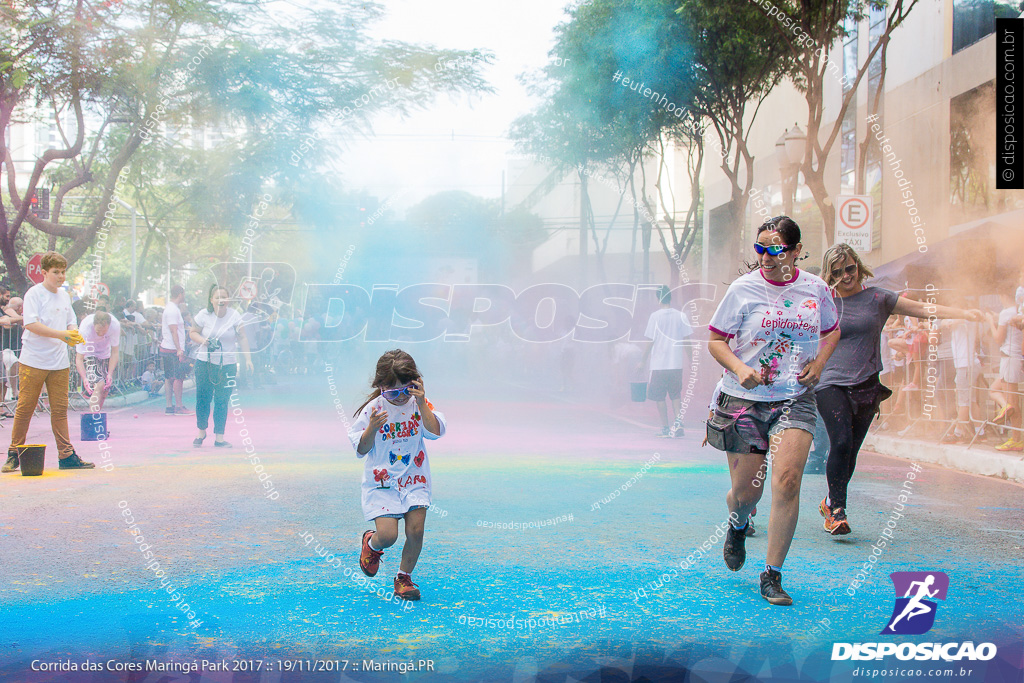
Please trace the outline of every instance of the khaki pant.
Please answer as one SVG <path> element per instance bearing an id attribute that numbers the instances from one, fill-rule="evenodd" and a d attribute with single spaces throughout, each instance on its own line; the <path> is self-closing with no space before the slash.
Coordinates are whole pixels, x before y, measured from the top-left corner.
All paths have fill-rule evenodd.
<path id="1" fill-rule="evenodd" d="M 70 440 L 67 416 L 69 381 L 69 369 L 55 370 L 44 370 L 31 367 L 21 363 L 19 374 L 20 391 L 16 408 L 12 434 L 11 447 L 23 445 L 27 437 L 28 429 L 44 385 L 45 384 L 49 398 L 52 430 L 56 441 L 60 458 L 69 457 L 74 451 L 74 447 Z"/>

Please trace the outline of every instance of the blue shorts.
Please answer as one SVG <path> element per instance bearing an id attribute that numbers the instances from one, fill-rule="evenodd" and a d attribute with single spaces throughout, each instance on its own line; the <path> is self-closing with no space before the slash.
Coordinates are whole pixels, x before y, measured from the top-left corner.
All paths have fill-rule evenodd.
<path id="1" fill-rule="evenodd" d="M 391 518 L 398 519 L 403 519 L 405 515 L 414 510 L 429 507 L 424 505 L 414 505 L 405 513 L 392 513 L 379 515 L 373 519 L 381 517 Z"/>

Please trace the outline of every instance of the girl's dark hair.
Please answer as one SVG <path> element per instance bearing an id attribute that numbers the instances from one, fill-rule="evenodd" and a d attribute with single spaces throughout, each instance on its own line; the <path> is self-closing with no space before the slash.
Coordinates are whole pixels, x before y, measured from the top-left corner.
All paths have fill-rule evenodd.
<path id="1" fill-rule="evenodd" d="M 396 349 L 385 352 L 379 359 L 377 363 L 374 377 L 371 385 L 374 389 L 364 402 L 354 413 L 353 417 L 358 416 L 366 405 L 381 395 L 381 387 L 397 384 L 405 384 L 420 379 L 421 375 L 413 358 L 406 352 L 400 349 Z"/>
<path id="2" fill-rule="evenodd" d="M 767 220 L 759 226 L 756 232 L 756 237 L 766 231 L 777 232 L 785 246 L 794 246 L 801 242 L 801 231 L 799 226 L 794 220 L 789 217 L 784 215 L 780 215 Z M 752 272 L 760 267 L 759 259 L 755 259 L 753 263 L 746 262 L 744 258 L 744 263 L 747 268 L 747 272 Z"/>
<path id="3" fill-rule="evenodd" d="M 208 301 L 206 309 L 209 313 L 214 313 L 214 307 L 212 301 L 212 297 L 214 293 L 218 290 L 229 291 L 224 287 L 220 285 L 216 283 L 210 286 L 208 294 Z"/>
<path id="4" fill-rule="evenodd" d="M 786 246 L 794 246 L 801 242 L 801 231 L 799 226 L 794 220 L 787 216 L 782 215 L 766 220 L 757 230 L 758 237 L 763 232 L 767 230 L 773 231 L 778 233 Z"/>

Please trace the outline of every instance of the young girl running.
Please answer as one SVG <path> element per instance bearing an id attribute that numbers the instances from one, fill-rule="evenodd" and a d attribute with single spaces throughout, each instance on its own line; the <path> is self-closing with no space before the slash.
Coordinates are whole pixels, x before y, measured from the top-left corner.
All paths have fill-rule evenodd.
<path id="1" fill-rule="evenodd" d="M 362 488 L 362 503 L 365 519 L 374 521 L 377 531 L 367 530 L 362 536 L 360 567 L 365 574 L 372 577 L 377 573 L 384 550 L 394 544 L 398 537 L 398 520 L 404 518 L 406 537 L 400 567 L 394 582 L 394 594 L 406 600 L 420 600 L 420 591 L 410 577 L 421 551 L 426 511 L 431 502 L 431 478 L 424 439 L 436 439 L 445 434 L 446 420 L 442 413 L 434 411 L 431 403 L 426 400 L 423 380 L 412 357 L 406 352 L 396 349 L 386 353 L 378 360 L 372 385 L 374 390 L 363 405 L 356 411 L 357 418 L 348 435 L 359 457 L 366 457 Z"/>

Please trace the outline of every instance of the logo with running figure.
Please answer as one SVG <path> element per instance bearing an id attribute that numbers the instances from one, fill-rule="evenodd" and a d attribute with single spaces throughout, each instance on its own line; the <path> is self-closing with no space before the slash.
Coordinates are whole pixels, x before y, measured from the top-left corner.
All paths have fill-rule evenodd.
<path id="1" fill-rule="evenodd" d="M 944 572 L 895 572 L 890 575 L 894 585 L 896 598 L 892 616 L 881 634 L 920 635 L 929 631 L 933 627 L 937 606 L 936 599 L 945 601 L 950 579 Z"/>

